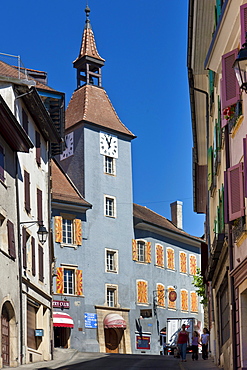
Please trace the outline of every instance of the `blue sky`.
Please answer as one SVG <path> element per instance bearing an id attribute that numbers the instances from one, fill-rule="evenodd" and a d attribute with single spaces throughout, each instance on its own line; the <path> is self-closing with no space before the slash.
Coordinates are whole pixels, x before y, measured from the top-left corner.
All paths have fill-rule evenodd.
<path id="1" fill-rule="evenodd" d="M 193 235 L 199 236 L 203 234 L 204 216 L 193 213 L 192 165 L 192 135 L 186 63 L 187 51 L 187 26 L 188 0 L 87 0 L 91 10 L 90 17 L 99 53 L 106 61 L 102 70 L 103 84 L 121 120 L 137 137 L 132 143 L 134 202 L 145 206 L 170 219 L 170 203 L 179 200 L 183 202 L 183 229 Z M 14 0 L 1 2 L 1 29 L 6 30 L 1 36 L 0 52 L 21 56 L 21 60 L 25 67 L 48 72 L 48 84 L 55 89 L 65 92 L 67 104 L 76 86 L 76 73 L 71 64 L 78 56 L 85 19 L 84 11 L 86 0 Z"/>

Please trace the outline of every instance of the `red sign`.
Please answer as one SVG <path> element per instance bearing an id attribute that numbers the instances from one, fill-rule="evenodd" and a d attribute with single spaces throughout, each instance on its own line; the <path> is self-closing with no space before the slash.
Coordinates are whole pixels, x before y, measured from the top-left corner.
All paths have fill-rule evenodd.
<path id="1" fill-rule="evenodd" d="M 150 350 L 150 343 L 151 339 L 150 336 L 142 336 L 136 335 L 136 348 L 139 349 L 143 349 Z"/>
<path id="2" fill-rule="evenodd" d="M 54 302 L 53 300 L 53 308 L 70 308 L 70 302 L 68 301 L 59 301 L 55 300 Z"/>
<path id="3" fill-rule="evenodd" d="M 169 300 L 172 302 L 176 301 L 177 297 L 177 295 L 176 291 L 170 291 L 169 294 Z"/>

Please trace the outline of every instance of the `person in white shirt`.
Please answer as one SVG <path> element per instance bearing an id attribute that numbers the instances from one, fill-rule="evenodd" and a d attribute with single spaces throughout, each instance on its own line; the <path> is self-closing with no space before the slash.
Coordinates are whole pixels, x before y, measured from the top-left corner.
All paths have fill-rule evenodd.
<path id="1" fill-rule="evenodd" d="M 207 328 L 204 328 L 203 330 L 203 334 L 201 334 L 202 353 L 202 357 L 204 360 L 208 359 L 208 348 L 209 336 L 209 332 Z"/>

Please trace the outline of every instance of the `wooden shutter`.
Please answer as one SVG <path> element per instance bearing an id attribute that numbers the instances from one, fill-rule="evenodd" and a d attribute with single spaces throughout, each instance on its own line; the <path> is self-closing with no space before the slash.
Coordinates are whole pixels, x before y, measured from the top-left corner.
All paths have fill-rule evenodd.
<path id="1" fill-rule="evenodd" d="M 24 170 L 24 192 L 25 208 L 28 213 L 30 213 L 31 209 L 30 206 L 30 176 L 28 172 Z"/>
<path id="2" fill-rule="evenodd" d="M 240 6 L 240 15 L 241 33 L 241 47 L 245 42 L 245 38 L 247 31 L 247 4 L 242 4 L 244 5 Z"/>
<path id="3" fill-rule="evenodd" d="M 165 305 L 165 289 L 163 284 L 157 284 L 157 302 L 158 306 L 160 306 L 164 307 Z"/>
<path id="4" fill-rule="evenodd" d="M 74 237 L 74 244 L 77 245 L 82 245 L 82 223 L 80 219 L 74 219 L 73 221 Z"/>
<path id="5" fill-rule="evenodd" d="M 243 183 L 243 165 L 244 164 L 240 163 L 234 166 L 233 166 L 227 170 L 228 182 L 228 191 L 229 213 L 229 220 L 231 221 L 242 216 L 244 216 L 244 206 Z"/>
<path id="6" fill-rule="evenodd" d="M 22 122 L 23 128 L 28 135 L 28 118 L 27 114 L 23 108 L 22 110 Z"/>
<path id="7" fill-rule="evenodd" d="M 147 242 L 145 248 L 146 246 L 145 251 L 145 255 L 146 253 L 145 258 L 145 262 L 147 263 L 151 263 L 151 242 Z"/>
<path id="8" fill-rule="evenodd" d="M 39 264 L 39 280 L 43 282 L 44 280 L 44 255 L 43 248 L 40 244 L 38 247 Z"/>
<path id="9" fill-rule="evenodd" d="M 9 220 L 7 221 L 8 239 L 8 251 L 10 256 L 15 259 L 16 257 L 15 243 L 14 230 L 14 224 Z"/>
<path id="10" fill-rule="evenodd" d="M 35 335 L 36 323 L 36 317 L 37 309 L 33 306 L 29 304 L 27 304 L 27 343 L 28 347 L 29 347 L 36 350 L 37 348 L 37 344 Z"/>
<path id="11" fill-rule="evenodd" d="M 207 158 L 208 174 L 208 189 L 209 191 L 211 187 L 213 182 L 213 150 L 212 146 L 208 148 Z"/>
<path id="12" fill-rule="evenodd" d="M 27 247 L 26 249 L 27 236 L 26 229 L 23 225 L 22 230 L 22 243 L 23 259 L 23 268 L 25 268 L 26 270 L 27 264 Z"/>
<path id="13" fill-rule="evenodd" d="M 192 255 L 190 255 L 190 274 L 192 275 L 196 275 L 197 269 L 197 263 L 196 256 Z"/>
<path id="14" fill-rule="evenodd" d="M 42 204 L 42 191 L 39 189 L 37 189 L 37 218 L 39 222 L 43 221 L 43 217 Z"/>
<path id="15" fill-rule="evenodd" d="M 64 269 L 62 267 L 58 267 L 60 268 L 57 268 L 56 286 L 56 293 L 59 294 L 63 294 L 64 292 Z"/>
<path id="16" fill-rule="evenodd" d="M 224 174 L 224 223 L 227 224 L 229 223 L 229 212 L 228 195 L 228 180 L 227 171 L 225 171 Z"/>
<path id="17" fill-rule="evenodd" d="M 134 261 L 138 261 L 137 245 L 137 241 L 134 239 L 132 239 L 132 258 Z"/>
<path id="18" fill-rule="evenodd" d="M 4 181 L 4 150 L 2 146 L 0 144 L 0 180 Z"/>
<path id="19" fill-rule="evenodd" d="M 198 312 L 198 298 L 196 292 L 192 292 L 190 293 L 191 297 L 191 312 Z"/>
<path id="20" fill-rule="evenodd" d="M 83 294 L 83 285 L 82 274 L 82 270 L 76 270 L 76 295 L 82 296 Z"/>
<path id="21" fill-rule="evenodd" d="M 148 304 L 148 299 L 147 282 L 145 281 L 138 281 L 137 284 L 137 302 L 140 303 Z"/>
<path id="22" fill-rule="evenodd" d="M 215 10 L 216 22 L 216 27 L 218 23 L 221 15 L 221 6 L 222 8 L 221 3 L 222 0 L 216 0 Z"/>
<path id="23" fill-rule="evenodd" d="M 222 109 L 223 109 L 234 104 L 239 100 L 240 94 L 240 90 L 239 85 L 237 81 L 234 69 L 232 67 L 234 62 L 237 57 L 238 51 L 238 49 L 234 49 L 234 50 L 222 56 L 222 78 L 223 76 L 222 83 L 223 81 L 222 90 Z"/>
<path id="24" fill-rule="evenodd" d="M 156 245 L 156 265 L 160 267 L 164 267 L 164 255 L 163 246 L 161 245 Z"/>
<path id="25" fill-rule="evenodd" d="M 247 197 L 247 134 L 246 136 L 243 140 L 243 147 L 244 163 L 244 196 Z"/>
<path id="26" fill-rule="evenodd" d="M 188 293 L 187 291 L 182 289 L 180 294 L 181 300 L 181 310 L 184 311 L 188 311 Z"/>
<path id="27" fill-rule="evenodd" d="M 35 276 L 36 274 L 36 254 L 35 239 L 33 236 L 31 239 L 31 244 L 32 260 L 32 275 Z"/>
<path id="28" fill-rule="evenodd" d="M 35 137 L 36 153 L 36 161 L 39 166 L 41 165 L 41 148 L 40 133 L 36 131 L 35 132 Z"/>
<path id="29" fill-rule="evenodd" d="M 55 216 L 55 241 L 59 243 L 62 243 L 63 239 L 62 234 L 62 217 L 60 216 Z"/>

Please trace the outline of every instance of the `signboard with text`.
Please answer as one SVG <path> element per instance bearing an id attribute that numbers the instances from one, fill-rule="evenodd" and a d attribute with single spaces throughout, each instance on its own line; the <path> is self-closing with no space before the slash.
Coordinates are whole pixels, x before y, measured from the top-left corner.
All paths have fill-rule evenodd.
<path id="1" fill-rule="evenodd" d="M 84 313 L 85 324 L 85 328 L 97 328 L 97 314 L 93 313 Z"/>
<path id="2" fill-rule="evenodd" d="M 60 301 L 54 300 L 53 303 L 53 308 L 70 308 L 70 302 L 68 301 Z"/>

